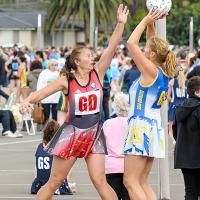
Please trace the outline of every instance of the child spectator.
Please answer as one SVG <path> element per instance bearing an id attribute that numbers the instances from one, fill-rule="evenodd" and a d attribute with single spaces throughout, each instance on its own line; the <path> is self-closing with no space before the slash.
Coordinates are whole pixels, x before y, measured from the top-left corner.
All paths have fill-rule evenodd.
<path id="1" fill-rule="evenodd" d="M 47 122 L 43 130 L 43 139 L 42 143 L 39 144 L 35 154 L 36 162 L 36 177 L 33 182 L 32 185 L 31 190 L 31 194 L 37 194 L 37 193 L 42 186 L 47 182 L 50 176 L 51 169 L 53 158 L 53 156 L 46 153 L 44 149 L 48 142 L 52 139 L 56 132 L 59 128 L 60 127 L 59 123 L 53 120 L 51 120 Z M 54 194 L 61 195 L 71 195 L 72 193 L 69 188 L 67 180 L 65 179 L 64 181 Z"/>
<path id="2" fill-rule="evenodd" d="M 104 135 L 105 133 L 106 142 L 108 153 L 105 158 L 105 168 L 107 181 L 117 194 L 119 200 L 128 200 L 130 199 L 127 191 L 124 185 L 123 184 L 124 162 L 124 155 L 122 155 L 122 151 L 124 142 L 124 138 L 127 131 L 128 121 L 127 123 L 128 102 L 128 95 L 121 93 L 115 95 L 114 102 L 115 114 L 116 112 L 117 117 L 108 120 L 104 122 L 103 127 Z"/>
<path id="3" fill-rule="evenodd" d="M 175 121 L 173 125 L 173 135 L 175 140 L 176 140 L 174 161 L 175 169 L 181 169 L 183 174 L 185 186 L 185 200 L 197 200 L 200 192 L 200 153 L 199 155 L 200 149 L 200 76 L 195 76 L 188 80 L 187 90 L 189 97 L 184 103 L 176 108 L 175 115 Z"/>

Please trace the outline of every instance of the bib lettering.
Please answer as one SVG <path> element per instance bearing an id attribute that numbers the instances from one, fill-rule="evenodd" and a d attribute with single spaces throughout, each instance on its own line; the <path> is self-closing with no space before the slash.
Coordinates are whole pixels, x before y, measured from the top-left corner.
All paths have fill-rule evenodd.
<path id="1" fill-rule="evenodd" d="M 100 111 L 100 91 L 98 90 L 94 91 L 92 91 L 84 93 L 81 93 L 75 94 L 75 115 L 85 115 L 97 113 Z"/>

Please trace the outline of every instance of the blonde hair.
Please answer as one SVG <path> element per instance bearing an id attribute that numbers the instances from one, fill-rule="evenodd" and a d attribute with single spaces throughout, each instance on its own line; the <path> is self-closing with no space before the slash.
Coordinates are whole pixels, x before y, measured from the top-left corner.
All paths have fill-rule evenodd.
<path id="1" fill-rule="evenodd" d="M 129 108 L 129 99 L 128 95 L 121 92 L 119 93 L 117 93 L 114 98 L 113 105 L 114 111 L 115 109 L 116 114 L 122 116 L 127 117 Z"/>
<path id="2" fill-rule="evenodd" d="M 186 76 L 183 69 L 180 69 L 178 73 L 178 84 L 181 89 L 185 89 L 186 88 L 185 85 L 186 80 Z"/>
<path id="3" fill-rule="evenodd" d="M 156 37 L 152 37 L 146 42 L 148 43 L 151 50 L 151 51 L 155 53 L 155 61 L 159 64 L 162 69 L 169 77 L 173 77 L 176 71 L 177 63 L 176 55 L 169 49 L 169 43 L 164 40 L 160 38 Z"/>

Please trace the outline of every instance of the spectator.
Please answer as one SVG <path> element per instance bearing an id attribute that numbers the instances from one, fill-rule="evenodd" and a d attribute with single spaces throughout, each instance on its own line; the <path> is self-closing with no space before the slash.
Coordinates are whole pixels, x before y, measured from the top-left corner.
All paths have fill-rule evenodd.
<path id="1" fill-rule="evenodd" d="M 10 93 L 12 93 L 16 88 L 18 89 L 20 85 L 20 83 L 18 75 L 19 62 L 19 58 L 16 50 L 15 52 L 14 50 L 13 54 L 5 64 L 5 69 L 8 74 L 9 72 L 9 77 L 10 85 L 9 83 Z"/>
<path id="2" fill-rule="evenodd" d="M 133 81 L 134 81 L 139 78 L 140 74 L 140 72 L 137 68 L 132 58 L 131 62 L 132 68 L 127 70 L 125 73 L 122 87 L 122 92 L 127 93 L 128 93 L 129 90 L 131 85 L 132 85 Z"/>
<path id="3" fill-rule="evenodd" d="M 2 86 L 6 86 L 7 82 L 5 67 L 5 60 L 3 55 L 3 51 L 4 50 L 0 49 L 0 88 Z"/>
<path id="4" fill-rule="evenodd" d="M 172 124 L 174 120 L 176 107 L 181 104 L 185 101 L 187 97 L 186 84 L 186 77 L 183 68 L 180 68 L 176 77 L 175 75 L 175 78 L 172 78 L 169 83 L 168 96 L 169 106 L 168 115 L 168 119 L 169 135 L 172 140 L 173 144 L 175 144 L 175 142 L 173 136 L 172 128 Z"/>
<path id="5" fill-rule="evenodd" d="M 42 68 L 42 63 L 40 61 L 36 60 L 32 62 L 30 67 L 30 71 L 27 75 L 27 85 L 29 86 L 29 90 L 30 94 L 31 92 L 35 92 L 37 87 L 37 83 L 40 72 L 41 74 Z"/>
<path id="6" fill-rule="evenodd" d="M 189 71 L 187 75 L 187 79 L 189 79 L 194 76 L 200 76 L 200 65 L 197 66 L 193 67 L 195 68 L 191 68 L 193 69 Z"/>
<path id="7" fill-rule="evenodd" d="M 37 90 L 39 90 L 45 87 L 49 84 L 54 81 L 59 77 L 59 72 L 55 69 L 57 69 L 58 64 L 56 60 L 50 60 L 48 64 L 48 69 L 43 70 L 40 74 L 38 80 L 37 86 Z M 52 119 L 57 120 L 57 105 L 59 100 L 60 94 L 60 92 L 56 92 L 56 93 L 49 96 L 42 100 L 42 105 L 44 109 L 44 113 L 45 117 L 44 124 L 49 119 L 50 115 L 51 112 L 52 116 Z"/>
<path id="8" fill-rule="evenodd" d="M 17 102 L 20 102 L 20 97 L 23 96 L 21 97 L 25 98 L 27 97 L 29 88 L 27 86 L 27 79 L 26 75 L 27 69 L 26 58 L 24 56 L 20 56 L 19 59 L 20 63 L 19 64 L 18 73 L 17 75 L 20 79 L 20 87 L 18 88 L 17 97 Z"/>
<path id="9" fill-rule="evenodd" d="M 200 76 L 196 76 L 189 79 L 188 83 L 187 90 L 189 97 L 184 103 L 176 108 L 175 115 L 175 121 L 173 125 L 173 135 L 176 142 L 175 148 L 174 163 L 174 169 L 181 169 L 183 174 L 185 186 L 185 200 L 197 200 L 200 193 L 200 153 L 199 155 L 200 149 L 200 91 Z"/>
<path id="10" fill-rule="evenodd" d="M 109 119 L 103 123 L 103 130 L 105 135 L 108 154 L 105 158 L 105 167 L 106 177 L 107 181 L 117 194 L 119 200 L 130 200 L 127 189 L 125 187 L 123 183 L 124 165 L 124 155 L 122 155 L 122 151 L 124 142 L 123 140 L 127 131 L 128 125 L 127 118 L 129 106 L 128 107 L 128 102 L 129 100 L 128 95 L 122 94 L 124 93 L 120 93 L 115 95 L 114 100 L 114 105 L 116 114 L 116 118 Z"/>
<path id="11" fill-rule="evenodd" d="M 36 51 L 35 56 L 36 60 L 40 61 L 42 64 L 42 68 L 43 70 L 47 68 L 47 63 L 45 59 L 44 60 L 44 55 L 42 51 Z"/>
<path id="12" fill-rule="evenodd" d="M 0 110 L 0 122 L 1 122 L 3 127 L 2 136 L 8 136 L 6 137 L 16 138 L 23 137 L 23 135 L 19 133 L 18 134 L 16 123 L 13 115 L 11 111 L 9 110 Z"/>

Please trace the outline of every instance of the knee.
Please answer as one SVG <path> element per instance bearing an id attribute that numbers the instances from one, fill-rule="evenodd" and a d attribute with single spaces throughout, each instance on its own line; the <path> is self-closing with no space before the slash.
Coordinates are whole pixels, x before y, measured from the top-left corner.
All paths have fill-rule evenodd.
<path id="1" fill-rule="evenodd" d="M 59 188 L 63 181 L 62 179 L 56 176 L 52 175 L 48 181 L 47 184 L 49 188 L 52 192 L 54 192 Z"/>
<path id="2" fill-rule="evenodd" d="M 127 189 L 128 190 L 132 189 L 133 183 L 134 180 L 131 180 L 130 177 L 129 177 L 125 175 L 124 174 L 123 183 L 124 185 Z"/>
<path id="3" fill-rule="evenodd" d="M 97 188 L 101 188 L 106 185 L 104 184 L 107 183 L 105 175 L 99 175 L 91 177 L 91 180 L 95 187 Z"/>

